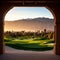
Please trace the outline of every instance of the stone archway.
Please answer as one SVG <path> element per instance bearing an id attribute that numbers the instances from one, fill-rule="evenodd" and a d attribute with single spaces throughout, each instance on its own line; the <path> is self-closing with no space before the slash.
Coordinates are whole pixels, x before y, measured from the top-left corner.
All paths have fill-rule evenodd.
<path id="1" fill-rule="evenodd" d="M 60 38 L 59 40 L 60 36 L 60 31 L 59 33 L 60 30 L 59 25 L 60 27 L 60 22 L 59 17 L 60 19 L 60 14 L 59 14 L 60 12 L 60 8 L 59 3 L 57 3 L 53 1 L 51 2 L 50 0 L 49 2 L 45 1 L 46 2 L 42 1 L 36 1 L 38 2 L 34 1 L 24 1 L 26 2 L 22 1 L 3 1 L 2 3 L 1 1 L 1 5 L 0 8 L 1 6 L 0 11 L 0 54 L 3 54 L 4 52 L 4 39 L 3 41 L 4 35 L 4 17 L 5 15 L 7 11 L 8 13 L 8 9 L 9 11 L 12 7 L 17 6 L 48 6 L 48 9 L 54 13 L 52 13 L 54 16 L 54 21 L 55 19 L 54 23 L 55 37 L 55 54 L 60 55 Z M 57 5 L 56 6 L 56 4 L 57 4 Z M 56 16 L 55 17 L 55 15 L 56 15 Z"/>

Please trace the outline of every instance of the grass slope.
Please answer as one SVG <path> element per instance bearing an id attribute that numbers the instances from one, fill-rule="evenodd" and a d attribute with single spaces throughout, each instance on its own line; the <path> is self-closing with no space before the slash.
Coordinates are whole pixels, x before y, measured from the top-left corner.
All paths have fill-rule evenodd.
<path id="1" fill-rule="evenodd" d="M 42 38 L 44 39 L 40 38 L 28 39 L 24 39 L 22 40 L 18 38 L 5 38 L 4 41 L 5 39 L 5 44 L 8 46 L 12 47 L 16 49 L 23 50 L 27 50 L 40 51 L 44 51 L 53 49 L 54 45 L 54 40 L 50 40 L 46 39 Z M 41 39 L 42 39 L 42 40 L 41 41 Z"/>

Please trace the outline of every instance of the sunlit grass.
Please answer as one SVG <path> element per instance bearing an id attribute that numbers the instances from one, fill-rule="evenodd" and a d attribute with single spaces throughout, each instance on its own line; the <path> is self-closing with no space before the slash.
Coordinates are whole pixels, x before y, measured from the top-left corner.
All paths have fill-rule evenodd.
<path id="1" fill-rule="evenodd" d="M 54 40 L 46 40 L 34 39 L 36 40 L 32 39 L 25 39 L 21 40 L 17 38 L 15 39 L 10 38 L 12 39 L 9 38 L 5 38 L 5 44 L 8 46 L 10 46 L 17 49 L 30 50 L 35 50 L 39 51 L 37 50 L 42 51 L 49 50 L 53 49 L 54 45 Z M 6 42 L 6 40 L 7 40 L 7 41 Z"/>

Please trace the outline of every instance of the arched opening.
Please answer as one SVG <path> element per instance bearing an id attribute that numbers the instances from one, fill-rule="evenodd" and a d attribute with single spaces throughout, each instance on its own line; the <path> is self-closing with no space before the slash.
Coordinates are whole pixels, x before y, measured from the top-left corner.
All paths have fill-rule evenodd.
<path id="1" fill-rule="evenodd" d="M 46 30 L 46 27 L 42 29 L 45 29 L 44 31 Z M 52 13 L 53 16 L 54 14 Z M 11 31 L 13 31 L 13 29 Z M 55 17 L 54 18 L 55 19 Z M 44 16 L 43 16 L 44 17 Z M 44 18 L 43 18 L 44 19 Z M 15 29 L 14 30 L 15 30 Z M 38 29 L 39 30 L 39 29 Z"/>

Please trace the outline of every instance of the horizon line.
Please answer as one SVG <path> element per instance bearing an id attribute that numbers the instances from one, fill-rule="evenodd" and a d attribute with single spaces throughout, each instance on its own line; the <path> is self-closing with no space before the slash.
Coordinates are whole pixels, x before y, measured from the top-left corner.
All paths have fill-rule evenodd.
<path id="1" fill-rule="evenodd" d="M 20 20 L 31 19 L 42 18 L 50 19 L 54 19 L 55 18 L 43 17 L 37 17 L 35 18 L 25 18 L 13 20 L 14 21 Z M 13 21 L 11 20 L 3 20 L 6 21 Z"/>

